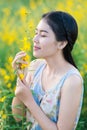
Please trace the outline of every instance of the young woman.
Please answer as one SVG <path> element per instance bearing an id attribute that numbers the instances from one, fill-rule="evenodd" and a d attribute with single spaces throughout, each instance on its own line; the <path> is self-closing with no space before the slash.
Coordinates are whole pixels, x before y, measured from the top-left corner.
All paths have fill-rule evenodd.
<path id="1" fill-rule="evenodd" d="M 69 14 L 65 12 L 59 11 L 52 11 L 54 12 L 49 12 L 43 15 L 42 18 L 37 26 L 35 31 L 35 35 L 33 39 L 34 44 L 33 47 L 33 55 L 38 59 L 33 61 L 32 61 L 29 68 L 35 70 L 33 71 L 27 71 L 25 78 L 21 81 L 19 77 L 17 80 L 17 86 L 15 92 L 15 96 L 12 103 L 12 110 L 13 114 L 25 115 L 26 114 L 27 121 L 31 121 L 32 123 L 30 130 L 75 130 L 79 119 L 82 105 L 83 93 L 83 83 L 82 78 L 73 60 L 71 53 L 72 50 L 78 35 L 78 29 L 77 24 L 74 18 Z M 26 53 L 22 51 L 22 52 L 17 53 L 17 54 L 14 59 L 12 65 L 15 70 L 18 65 L 16 62 L 28 64 L 27 63 L 19 59 L 26 55 Z M 15 108 L 15 106 L 20 104 L 26 107 L 27 109 L 26 113 L 24 114 L 22 110 L 20 109 Z M 18 121 L 20 121 L 21 120 L 16 117 L 14 118 Z M 20 73 L 20 70 L 17 72 Z"/>

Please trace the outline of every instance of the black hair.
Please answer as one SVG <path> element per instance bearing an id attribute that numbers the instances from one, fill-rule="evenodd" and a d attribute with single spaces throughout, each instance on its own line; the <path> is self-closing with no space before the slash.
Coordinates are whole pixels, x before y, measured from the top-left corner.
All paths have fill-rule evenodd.
<path id="1" fill-rule="evenodd" d="M 47 22 L 48 24 L 51 28 L 55 35 L 57 41 L 67 41 L 68 43 L 63 50 L 63 53 L 64 57 L 66 60 L 77 68 L 73 59 L 72 56 L 71 52 L 72 50 L 78 35 L 78 27 L 75 19 L 69 14 L 65 12 L 59 11 L 51 11 L 53 12 L 49 12 L 42 15 L 42 19 L 43 17 Z"/>

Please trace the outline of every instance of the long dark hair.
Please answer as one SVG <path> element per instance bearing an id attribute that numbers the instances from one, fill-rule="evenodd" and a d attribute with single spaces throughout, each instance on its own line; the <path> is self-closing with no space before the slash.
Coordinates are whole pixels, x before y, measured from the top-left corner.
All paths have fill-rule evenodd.
<path id="1" fill-rule="evenodd" d="M 49 12 L 42 15 L 42 19 L 43 17 L 47 22 L 49 26 L 50 26 L 54 33 L 57 41 L 68 41 L 68 43 L 63 50 L 63 53 L 64 57 L 66 60 L 77 68 L 73 59 L 72 56 L 71 52 L 72 50 L 78 35 L 78 27 L 75 19 L 69 14 L 65 12 L 59 11 L 51 11 L 53 12 Z"/>

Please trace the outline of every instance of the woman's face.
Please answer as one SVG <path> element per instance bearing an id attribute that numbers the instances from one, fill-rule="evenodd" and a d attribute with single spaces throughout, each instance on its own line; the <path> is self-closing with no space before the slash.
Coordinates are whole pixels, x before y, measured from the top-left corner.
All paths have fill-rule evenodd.
<path id="1" fill-rule="evenodd" d="M 34 44 L 33 47 L 33 55 L 37 58 L 46 58 L 56 54 L 57 50 L 57 43 L 54 32 L 52 30 L 45 20 L 43 18 L 39 23 L 35 31 L 35 35 L 33 39 Z"/>

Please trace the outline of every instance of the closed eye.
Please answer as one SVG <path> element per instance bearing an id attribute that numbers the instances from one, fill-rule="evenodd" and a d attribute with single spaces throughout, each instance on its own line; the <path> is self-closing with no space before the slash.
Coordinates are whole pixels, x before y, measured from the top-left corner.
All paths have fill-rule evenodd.
<path id="1" fill-rule="evenodd" d="M 41 37 L 46 37 L 46 35 L 44 34 L 40 34 Z M 35 32 L 35 35 L 38 35 L 38 32 Z"/>
<path id="2" fill-rule="evenodd" d="M 45 35 L 41 35 L 41 37 L 48 37 Z"/>

